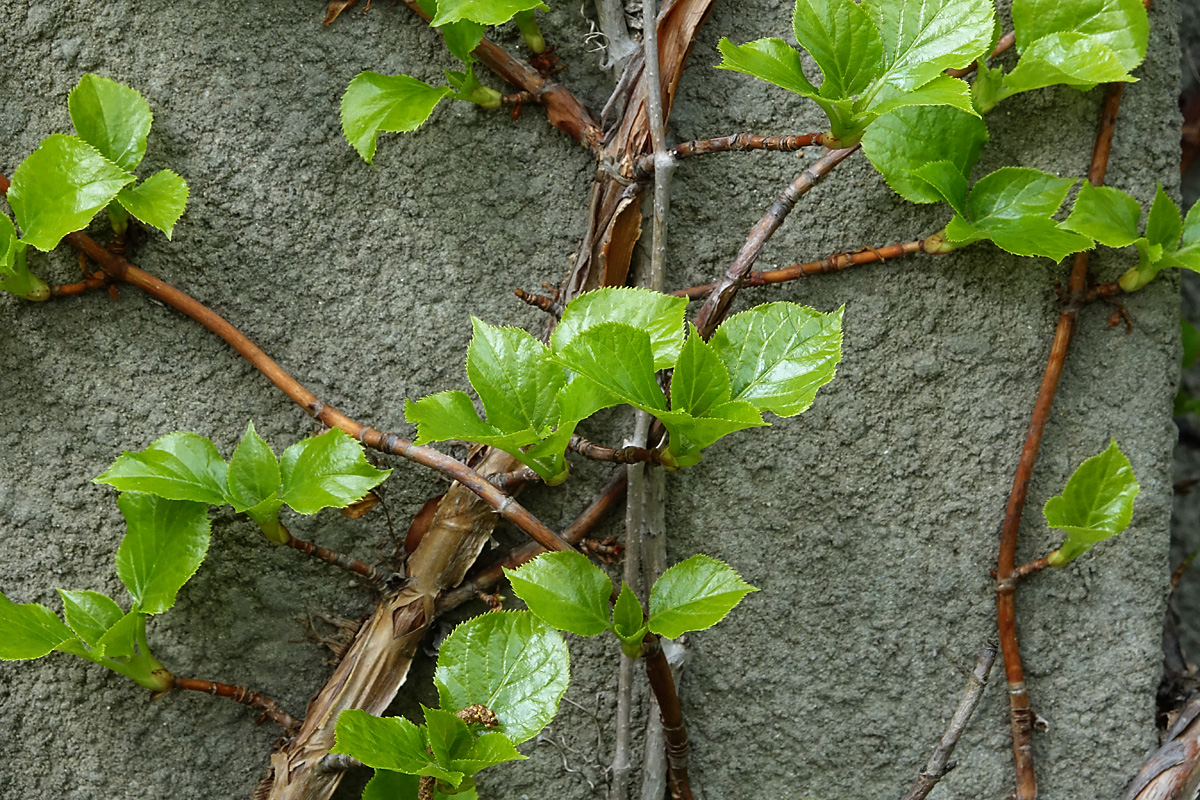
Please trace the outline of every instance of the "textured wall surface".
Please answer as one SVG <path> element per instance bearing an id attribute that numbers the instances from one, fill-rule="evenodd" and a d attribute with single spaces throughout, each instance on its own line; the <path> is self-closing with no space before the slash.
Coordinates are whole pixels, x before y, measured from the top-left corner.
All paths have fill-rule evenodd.
<path id="1" fill-rule="evenodd" d="M 984 244 L 947 257 L 920 257 L 742 295 L 742 304 L 787 298 L 827 310 L 845 305 L 845 362 L 807 415 L 728 438 L 699 467 L 667 478 L 671 556 L 705 552 L 727 560 L 759 588 L 724 625 L 696 637 L 681 689 L 692 733 L 695 786 L 709 800 L 794 797 L 848 800 L 899 796 L 939 736 L 995 614 L 990 576 L 1000 520 L 1057 314 L 1056 284 L 1069 266 L 1015 258 Z M 142 174 L 168 165 L 190 181 L 193 199 L 172 241 L 146 234 L 130 258 L 222 312 L 325 400 L 381 428 L 402 430 L 402 399 L 463 386 L 469 315 L 540 331 L 545 321 L 510 295 L 560 278 L 584 229 L 592 159 L 528 107 L 518 120 L 448 103 L 419 134 L 384 138 L 373 169 L 360 161 L 340 135 L 336 104 L 349 78 L 364 68 L 437 80 L 451 59 L 404 6 L 378 3 L 322 28 L 323 3 L 0 2 L 0 170 L 7 176 L 47 133 L 70 130 L 65 97 L 82 72 L 99 72 L 141 89 L 157 117 Z M 1034 744 L 1046 799 L 1113 798 L 1153 745 L 1170 507 L 1171 401 L 1178 372 L 1176 279 L 1169 275 L 1127 301 L 1134 331 L 1107 327 L 1108 306 L 1084 308 L 1032 485 L 1019 559 L 1035 558 L 1058 543 L 1039 511 L 1078 463 L 1117 437 L 1143 485 L 1130 531 L 1065 570 L 1035 577 L 1017 596 L 1026 672 L 1035 706 L 1051 727 Z M 116 304 L 100 293 L 35 306 L 0 296 L 0 590 L 15 600 L 59 604 L 53 586 L 121 593 L 112 558 L 124 529 L 112 490 L 89 483 L 119 454 L 175 429 L 207 434 L 227 457 L 249 419 L 277 450 L 312 431 L 310 420 L 210 333 L 129 288 Z M 0 798 L 245 798 L 262 775 L 276 732 L 239 706 L 198 695 L 159 699 L 100 668 L 57 654 L 34 664 L 0 664 Z M 249 521 L 217 512 L 210 556 L 173 611 L 152 623 L 151 643 L 175 673 L 254 686 L 298 714 L 330 669 L 297 618 L 324 613 L 357 618 L 373 600 L 358 583 L 265 543 Z M 814 155 L 741 154 L 694 160 L 676 172 L 668 284 L 706 283 L 723 270 L 764 208 Z M 738 41 L 790 33 L 787 2 L 720 2 L 696 46 L 670 126 L 678 140 L 737 132 L 804 133 L 820 125 L 814 108 L 762 82 L 711 68 L 719 35 Z M 531 760 L 484 774 L 482 798 L 591 798 L 611 757 L 615 646 L 574 642 L 573 684 L 559 721 L 527 749 Z M 858 155 L 803 201 L 759 261 L 763 269 L 930 234 L 947 222 L 945 209 L 903 204 Z M 1178 2 L 1155 2 L 1150 54 L 1125 98 L 1108 182 L 1148 200 L 1156 179 L 1177 190 Z M 980 173 L 1015 163 L 1076 177 L 1086 172 L 1102 93 L 1057 89 L 1018 96 L 995 111 Z M 959 764 L 935 798 L 1005 798 L 1012 784 L 1004 690 L 993 684 L 957 755 Z M 559 77 L 596 109 L 610 85 L 584 41 L 589 24 L 569 1 L 555 5 L 543 28 L 569 66 Z M 295 533 L 370 560 L 391 549 L 387 521 L 377 512 L 355 522 L 333 514 L 295 520 Z M 566 487 L 530 491 L 527 502 L 553 527 L 570 521 L 607 473 L 586 465 Z M 399 462 L 385 492 L 397 530 L 443 483 L 422 468 Z M 76 280 L 75 259 L 65 248 L 33 263 L 52 282 Z M 611 412 L 588 427 L 592 438 L 615 444 L 628 428 L 628 416 Z M 415 668 L 401 712 L 430 695 L 428 660 Z M 1112 280 L 1127 267 L 1127 255 L 1106 251 L 1093 260 L 1095 275 Z"/>

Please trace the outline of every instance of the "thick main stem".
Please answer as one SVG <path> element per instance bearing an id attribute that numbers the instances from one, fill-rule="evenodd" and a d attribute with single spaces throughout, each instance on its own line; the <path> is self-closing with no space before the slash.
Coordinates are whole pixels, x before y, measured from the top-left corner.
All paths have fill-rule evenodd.
<path id="1" fill-rule="evenodd" d="M 1016 627 L 1014 572 L 1020 523 L 1035 462 L 1075 328 L 1078 310 L 1086 299 L 1089 253 L 1085 250 L 1075 256 L 1068 286 L 1068 300 L 1061 312 L 1014 479 L 1002 525 L 997 565 L 997 622 L 1008 688 L 1016 781 L 1016 800 L 1034 800 L 1038 795 L 1032 753 L 1032 729 L 1034 717 L 1024 679 Z M 1110 84 L 1105 98 L 1100 126 L 1089 171 L 1089 179 L 1094 186 L 1101 186 L 1104 182 L 1116 119 L 1125 83 Z"/>
<path id="2" fill-rule="evenodd" d="M 687 767 L 688 738 L 682 715 L 682 709 L 671 669 L 657 636 L 649 633 L 644 644 L 643 656 L 651 689 L 658 703 L 666 743 L 669 774 L 669 787 L 672 800 L 692 800 Z"/>

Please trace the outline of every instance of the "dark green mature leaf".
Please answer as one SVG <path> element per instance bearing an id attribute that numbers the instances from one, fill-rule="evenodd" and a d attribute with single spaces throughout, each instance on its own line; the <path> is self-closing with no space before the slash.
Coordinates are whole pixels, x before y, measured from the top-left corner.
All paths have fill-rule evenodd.
<path id="1" fill-rule="evenodd" d="M 227 471 L 228 467 L 211 441 L 195 433 L 173 432 L 158 439 L 141 452 L 126 451 L 101 475 L 94 479 L 95 483 L 112 485 L 120 491 L 135 491 L 148 493 L 175 500 L 186 500 L 214 505 L 224 505 Z"/>
<path id="2" fill-rule="evenodd" d="M 909 173 L 931 162 L 944 161 L 952 166 L 965 180 L 978 160 L 983 144 L 989 140 L 986 124 L 978 117 L 948 106 L 909 106 L 881 116 L 867 130 L 861 142 L 864 152 L 892 189 L 910 202 L 923 203 L 939 202 L 943 198 L 922 180 L 914 179 Z"/>
<path id="3" fill-rule="evenodd" d="M 51 251 L 66 234 L 85 228 L 94 215 L 108 205 L 125 185 L 134 181 L 135 177 L 107 159 L 92 147 L 78 138 L 60 134 L 54 134 L 45 138 L 40 147 L 26 158 L 15 170 L 7 198 L 23 234 L 22 241 L 40 250 Z"/>
<path id="4" fill-rule="evenodd" d="M 283 502 L 299 513 L 309 515 L 327 507 L 342 508 L 360 500 L 372 489 L 387 478 L 392 470 L 378 470 L 367 462 L 361 445 L 347 434 L 335 428 L 315 437 L 308 438 L 287 448 L 280 458 L 281 486 L 280 497 Z"/>
<path id="5" fill-rule="evenodd" d="M 75 635 L 54 612 L 42 605 L 34 603 L 15 604 L 0 592 L 0 660 L 21 660 L 41 658 L 67 641 L 76 640 Z"/>
<path id="6" fill-rule="evenodd" d="M 505 569 L 505 573 L 516 595 L 523 600 L 534 614 L 551 626 L 583 636 L 594 636 L 608 629 L 609 613 L 609 597 L 613 588 L 610 579 L 583 554 L 575 552 L 544 553 L 516 570 Z"/>
<path id="7" fill-rule="evenodd" d="M 966 175 L 949 161 L 933 161 L 911 171 L 910 176 L 911 180 L 924 184 L 927 190 L 951 206 L 958 215 L 964 215 L 968 186 Z"/>
<path id="8" fill-rule="evenodd" d="M 138 185 L 127 187 L 121 190 L 116 199 L 135 218 L 162 231 L 170 241 L 175 226 L 185 210 L 189 194 L 188 186 L 180 176 L 172 171 L 164 169 L 154 174 Z"/>
<path id="9" fill-rule="evenodd" d="M 77 591 L 57 589 L 64 603 L 64 615 L 69 626 L 88 646 L 94 647 L 103 635 L 126 615 L 114 600 L 105 595 L 92 591 Z"/>
<path id="10" fill-rule="evenodd" d="M 467 724 L 450 711 L 431 709 L 423 707 L 429 746 L 437 763 L 449 772 L 456 772 L 469 776 L 487 767 L 513 760 L 522 760 L 526 757 L 517 752 L 512 742 L 500 732 L 485 733 L 477 738 L 473 736 Z"/>
<path id="11" fill-rule="evenodd" d="M 371 163 L 376 149 L 378 135 L 382 132 L 407 132 L 415 130 L 428 119 L 441 99 L 454 93 L 450 87 L 435 87 L 405 75 L 388 76 L 366 70 L 352 79 L 341 102 L 341 116 L 343 132 L 349 142 L 367 163 Z"/>
<path id="12" fill-rule="evenodd" d="M 569 678 L 569 652 L 561 635 L 528 612 L 489 612 L 459 625 L 441 645 L 434 679 L 443 709 L 457 711 L 478 703 L 489 708 L 500 722 L 499 731 L 514 743 L 520 743 L 533 737 L 553 719 Z M 505 570 L 511 579 L 513 572 Z"/>
<path id="13" fill-rule="evenodd" d="M 725 563 L 705 555 L 696 555 L 669 568 L 655 583 L 651 590 L 648 626 L 652 632 L 673 639 L 687 632 L 703 630 L 713 626 L 738 604 L 745 595 L 758 589 L 742 580 L 738 574 Z"/>
<path id="14" fill-rule="evenodd" d="M 418 776 L 382 769 L 376 769 L 373 776 L 364 789 L 361 800 L 404 800 L 417 797 L 420 779 Z"/>
<path id="15" fill-rule="evenodd" d="M 756 408 L 787 417 L 801 413 L 811 405 L 819 388 L 832 380 L 841 357 L 841 326 L 843 309 L 827 314 L 793 303 L 770 303 L 733 315 L 719 327 L 712 338 L 712 345 L 730 375 L 732 400 L 746 401 Z"/>
<path id="16" fill-rule="evenodd" d="M 125 491 L 118 497 L 118 505 L 127 522 L 127 532 L 116 554 L 117 575 L 127 587 L 134 602 L 134 610 L 150 614 L 162 613 L 173 606 L 178 592 L 197 570 L 207 551 L 210 538 L 210 523 L 205 505 L 201 503 L 169 499 L 137 491 Z"/>
<path id="17" fill-rule="evenodd" d="M 507 432 L 531 430 L 543 438 L 558 418 L 556 396 L 566 381 L 562 368 L 550 361 L 547 348 L 523 329 L 491 326 L 472 316 L 474 334 L 467 354 L 467 374 L 485 409 L 489 423 Z"/>
<path id="18" fill-rule="evenodd" d="M 519 12 L 533 9 L 550 10 L 542 0 L 437 0 L 438 12 L 431 22 L 431 26 L 439 26 L 465 19 L 488 26 L 502 24 L 512 19 Z"/>
<path id="19" fill-rule="evenodd" d="M 1138 226 L 1141 212 L 1139 203 L 1128 194 L 1112 187 L 1093 187 L 1089 181 L 1085 181 L 1076 198 L 1071 214 L 1061 227 L 1085 235 L 1106 246 L 1116 248 L 1128 246 L 1139 239 Z"/>
<path id="20" fill-rule="evenodd" d="M 415 775 L 428 775 L 457 784 L 463 777 L 462 773 L 448 771 L 439 766 L 426 750 L 426 743 L 421 728 L 406 719 L 395 717 L 376 717 L 358 709 L 348 709 L 339 714 L 336 725 L 336 743 L 330 752 L 347 754 L 373 768 L 389 770 Z"/>
<path id="21" fill-rule="evenodd" d="M 147 139 L 152 123 L 152 114 L 148 104 L 137 90 L 110 79 L 93 74 L 85 74 L 68 96 L 68 109 L 79 138 L 88 143 L 107 159 L 128 172 L 139 165 L 145 155 Z"/>
<path id="22" fill-rule="evenodd" d="M 606 392 L 620 398 L 622 402 L 652 413 L 666 410 L 666 399 L 656 379 L 656 370 L 651 338 L 645 331 L 622 322 L 606 322 L 588 328 L 577 335 L 564 347 L 555 351 L 552 357 L 560 364 L 600 387 Z"/>
<path id="23" fill-rule="evenodd" d="M 1048 526 L 1065 531 L 1067 539 L 1061 548 L 1049 557 L 1052 566 L 1064 566 L 1096 544 L 1124 531 L 1131 522 L 1134 500 L 1140 489 L 1129 461 L 1113 439 L 1105 451 L 1084 461 L 1069 479 L 1061 495 L 1049 499 L 1043 509 Z"/>
<path id="24" fill-rule="evenodd" d="M 281 483 L 281 476 L 277 459 L 270 447 L 256 432 L 253 422 L 250 422 L 229 463 L 226 484 L 226 499 L 239 514 L 267 500 L 278 497 Z"/>
<path id="25" fill-rule="evenodd" d="M 674 366 L 682 346 L 682 333 L 687 304 L 686 299 L 632 287 L 600 289 L 580 295 L 568 304 L 550 339 L 552 351 L 563 351 L 583 332 L 598 325 L 613 322 L 620 322 L 645 331 L 650 338 L 654 369 L 665 369 Z"/>
<path id="26" fill-rule="evenodd" d="M 1125 70 L 1131 70 L 1140 64 L 1145 55 L 1149 36 L 1148 16 L 1141 0 L 1013 0 L 1012 15 L 1018 49 L 1024 58 L 1025 49 L 1043 37 L 1065 32 L 1085 35 L 1102 43 L 1112 50 Z"/>

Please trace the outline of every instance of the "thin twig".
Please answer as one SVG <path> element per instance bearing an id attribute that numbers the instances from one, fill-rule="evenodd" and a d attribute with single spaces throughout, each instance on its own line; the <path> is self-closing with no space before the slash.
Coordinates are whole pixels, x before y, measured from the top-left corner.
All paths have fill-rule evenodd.
<path id="1" fill-rule="evenodd" d="M 561 319 L 565 307 L 560 303 L 556 297 L 526 292 L 520 288 L 516 288 L 512 291 L 518 298 L 529 305 L 538 308 L 556 319 Z"/>
<path id="2" fill-rule="evenodd" d="M 837 272 L 853 266 L 892 260 L 924 251 L 924 239 L 894 244 L 879 248 L 868 247 L 853 253 L 837 253 L 820 260 L 774 270 L 760 271 L 751 271 L 743 283 L 743 287 L 760 286 Z M 707 296 L 718 286 L 717 282 L 673 291 L 672 295 L 696 299 Z"/>
<path id="3" fill-rule="evenodd" d="M 357 559 L 301 539 L 290 537 L 285 543 L 288 547 L 360 576 L 378 586 L 382 586 L 393 583 L 398 583 L 401 579 L 398 574 L 387 571 L 381 570 Z"/>
<path id="4" fill-rule="evenodd" d="M 268 718 L 283 727 L 286 732 L 290 733 L 299 729 L 301 722 L 285 712 L 276 701 L 244 686 L 226 684 L 212 681 L 184 678 L 173 676 L 173 688 L 183 690 L 201 692 L 216 696 L 224 697 L 238 703 L 245 704 L 262 712 L 263 718 Z"/>
<path id="5" fill-rule="evenodd" d="M 1008 502 L 1002 527 L 997 565 L 997 620 L 1008 688 L 1016 780 L 1016 800 L 1034 800 L 1038 794 L 1032 755 L 1032 728 L 1034 716 L 1024 678 L 1016 628 L 1015 587 L 1010 584 L 1016 569 L 1015 559 L 1021 518 L 1034 465 L 1073 334 L 1079 309 L 1086 298 L 1089 253 L 1085 250 L 1075 256 L 1068 287 L 1068 301 L 1061 311 L 1043 378 L 1037 397 Z M 1105 98 L 1099 131 L 1088 176 L 1093 186 L 1101 186 L 1104 182 L 1116 119 L 1125 83 L 1111 83 Z"/>
<path id="6" fill-rule="evenodd" d="M 629 445 L 619 448 L 613 448 L 595 444 L 577 435 L 573 435 L 568 444 L 568 450 L 575 452 L 591 460 L 603 462 L 625 464 L 643 464 L 662 465 L 662 450 L 633 445 Z"/>
<path id="7" fill-rule="evenodd" d="M 101 272 L 93 275 L 78 283 L 50 286 L 50 297 L 65 297 L 79 295 L 90 291 L 108 288 L 110 284 L 108 277 Z"/>
<path id="8" fill-rule="evenodd" d="M 352 769 L 364 768 L 366 766 L 362 762 L 344 753 L 330 753 L 321 758 L 317 765 L 318 770 L 324 772 L 340 772 Z"/>
<path id="9" fill-rule="evenodd" d="M 982 696 L 997 654 L 998 642 L 989 638 L 982 648 L 973 671 L 968 680 L 968 686 L 946 730 L 926 766 L 909 792 L 905 795 L 904 800 L 923 800 L 935 786 L 955 765 L 948 761 Z"/>
<path id="10" fill-rule="evenodd" d="M 746 133 L 685 142 L 675 145 L 665 152 L 675 160 L 696 156 L 729 152 L 754 151 L 794 152 L 807 147 L 824 145 L 826 134 L 822 133 L 786 136 L 764 136 Z M 635 178 L 640 180 L 650 177 L 655 171 L 655 160 L 652 154 L 639 158 L 635 167 Z"/>
<path id="11" fill-rule="evenodd" d="M 702 336 L 710 336 L 728 312 L 739 289 L 765 245 L 803 195 L 809 191 L 835 167 L 859 148 L 855 147 L 831 151 L 805 170 L 781 194 L 771 205 L 760 221 L 752 230 L 738 255 L 721 280 L 715 286 L 697 315 L 696 324 Z"/>

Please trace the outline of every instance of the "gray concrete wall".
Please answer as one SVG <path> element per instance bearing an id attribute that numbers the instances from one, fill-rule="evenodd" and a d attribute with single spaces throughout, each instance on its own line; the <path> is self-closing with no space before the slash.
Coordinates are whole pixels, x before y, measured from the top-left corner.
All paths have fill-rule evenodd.
<path id="1" fill-rule="evenodd" d="M 980 643 L 994 628 L 991 582 L 999 523 L 1057 313 L 1054 285 L 1068 269 L 977 245 L 960 254 L 870 267 L 743 296 L 743 303 L 787 298 L 827 310 L 845 304 L 845 362 L 806 416 L 728 438 L 699 467 L 667 479 L 671 556 L 701 551 L 726 559 L 760 589 L 721 627 L 696 637 L 682 690 L 692 732 L 695 785 L 704 799 L 898 797 L 940 734 Z M 372 170 L 341 139 L 335 108 L 347 81 L 363 68 L 435 79 L 451 60 L 403 6 L 381 3 L 322 28 L 323 3 L 0 2 L 0 170 L 8 175 L 45 134 L 69 130 L 65 97 L 82 72 L 100 72 L 141 89 L 157 117 L 144 170 L 172 167 L 192 184 L 192 202 L 171 243 L 150 234 L 131 258 L 225 314 L 324 399 L 383 428 L 402 429 L 402 399 L 462 386 L 469 315 L 539 330 L 543 322 L 510 293 L 560 278 L 584 228 L 591 159 L 529 107 L 518 120 L 447 104 L 418 135 L 386 138 Z M 228 456 L 248 419 L 278 450 L 310 431 L 310 421 L 210 333 L 130 289 L 115 303 L 99 294 L 35 306 L 0 297 L 0 588 L 13 599 L 58 605 L 53 586 L 120 593 L 111 560 L 124 529 L 112 491 L 89 483 L 125 448 L 140 449 L 171 429 L 203 432 Z M 1046 799 L 1112 798 L 1156 742 L 1153 725 L 1170 509 L 1171 400 L 1177 375 L 1178 285 L 1169 276 L 1127 301 L 1134 332 L 1107 327 L 1107 306 L 1085 308 L 1032 486 L 1020 558 L 1034 558 L 1057 544 L 1039 510 L 1079 462 L 1117 437 L 1143 484 L 1131 530 L 1063 572 L 1038 576 L 1017 597 L 1027 674 L 1036 709 L 1051 725 L 1034 746 Z M 149 698 L 122 678 L 60 654 L 34 664 L 0 664 L 0 798 L 245 798 L 262 775 L 276 730 L 254 727 L 247 709 L 202 696 Z M 297 714 L 328 672 L 321 647 L 303 642 L 297 614 L 361 615 L 373 598 L 353 581 L 265 544 L 248 521 L 220 512 L 206 565 L 150 633 L 162 660 L 178 674 L 253 685 Z M 752 223 L 807 157 L 745 154 L 700 159 L 679 169 L 670 237 L 670 285 L 706 282 L 726 267 Z M 670 127 L 678 140 L 733 132 L 804 133 L 820 125 L 813 108 L 763 83 L 710 69 L 719 35 L 738 41 L 788 32 L 787 2 L 720 3 L 697 44 Z M 615 645 L 576 641 L 571 702 L 525 762 L 484 774 L 483 798 L 589 798 L 610 755 Z M 806 198 L 763 255 L 763 268 L 928 234 L 946 222 L 944 210 L 901 203 L 859 156 Z M 1156 179 L 1177 188 L 1178 2 L 1155 2 L 1150 54 L 1124 101 L 1109 182 L 1148 200 Z M 998 109 L 980 173 L 1014 162 L 1073 176 L 1086 172 L 1101 96 L 1062 89 L 1023 95 Z M 1003 798 L 1012 785 L 1004 691 L 992 686 L 937 798 Z M 609 86 L 582 40 L 589 26 L 570 2 L 557 4 L 543 27 L 569 66 L 560 78 L 596 108 Z M 389 543 L 386 520 L 377 513 L 355 522 L 333 514 L 295 521 L 295 533 L 370 560 Z M 529 492 L 528 502 L 552 527 L 567 523 L 604 479 L 604 469 L 584 466 L 566 487 Z M 397 527 L 443 484 L 424 469 L 398 462 L 385 492 Z M 33 261 L 51 281 L 75 280 L 74 256 L 65 250 Z M 612 412 L 588 427 L 594 439 L 615 443 L 629 426 L 626 415 Z M 430 694 L 428 663 L 415 670 L 403 711 Z M 1095 258 L 1096 275 L 1112 280 L 1129 265 L 1120 253 Z"/>

